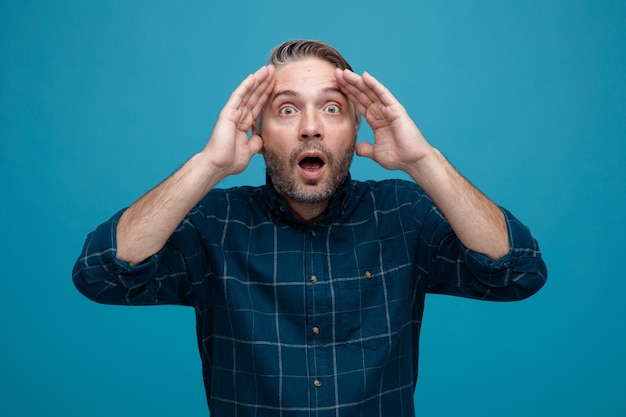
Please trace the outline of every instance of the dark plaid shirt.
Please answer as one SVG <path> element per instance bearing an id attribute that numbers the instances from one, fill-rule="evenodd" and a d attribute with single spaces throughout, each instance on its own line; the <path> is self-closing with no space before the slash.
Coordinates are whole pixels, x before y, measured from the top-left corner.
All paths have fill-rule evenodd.
<path id="1" fill-rule="evenodd" d="M 362 182 L 349 180 L 334 197 L 324 218 L 310 225 L 297 221 L 270 186 L 235 188 L 211 191 L 185 218 L 162 250 L 134 268 L 116 258 L 116 225 L 121 212 L 89 235 L 72 275 L 77 289 L 93 300 L 104 303 L 137 305 L 178 304 L 194 307 L 197 320 L 197 335 L 209 408 L 212 416 L 414 416 L 413 397 L 418 371 L 418 341 L 426 292 L 498 301 L 520 300 L 539 290 L 548 275 L 537 244 L 526 227 L 503 208 L 508 223 L 511 251 L 497 262 L 464 247 L 428 196 L 414 183 L 398 180 Z"/>

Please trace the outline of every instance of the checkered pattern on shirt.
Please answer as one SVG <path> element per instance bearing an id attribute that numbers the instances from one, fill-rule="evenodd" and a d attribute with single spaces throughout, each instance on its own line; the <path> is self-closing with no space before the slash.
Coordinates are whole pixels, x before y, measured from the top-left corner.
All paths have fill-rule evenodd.
<path id="1" fill-rule="evenodd" d="M 198 340 L 209 407 L 213 416 L 414 416 L 413 394 L 417 373 L 418 343 L 425 293 L 432 292 L 495 300 L 518 300 L 535 292 L 545 281 L 546 273 L 537 245 L 525 227 L 506 211 L 513 248 L 508 256 L 495 263 L 461 246 L 443 217 L 417 185 L 403 181 L 363 182 L 349 181 L 332 202 L 327 217 L 310 226 L 297 222 L 269 187 L 245 187 L 212 191 L 184 220 L 160 253 L 134 269 L 115 258 L 115 227 L 119 214 L 88 237 L 83 254 L 77 263 L 74 279 L 78 288 L 96 301 L 120 304 L 184 304 L 196 308 Z"/>

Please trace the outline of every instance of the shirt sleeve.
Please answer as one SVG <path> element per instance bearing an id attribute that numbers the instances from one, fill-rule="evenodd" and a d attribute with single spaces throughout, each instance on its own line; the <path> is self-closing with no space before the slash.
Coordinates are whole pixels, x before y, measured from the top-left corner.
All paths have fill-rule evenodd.
<path id="1" fill-rule="evenodd" d="M 537 242 L 533 237 L 529 229 L 507 210 L 502 208 L 508 228 L 510 247 L 510 251 L 498 260 L 492 260 L 483 254 L 470 250 L 460 242 L 444 218 L 435 229 L 434 236 L 437 243 L 432 246 L 436 249 L 432 256 L 427 291 L 433 293 L 453 295 L 470 298 L 498 301 L 514 301 L 524 299 L 536 293 L 545 284 L 547 277 L 547 269 Z"/>
<path id="2" fill-rule="evenodd" d="M 183 259 L 169 243 L 166 247 L 140 264 L 135 266 L 117 258 L 116 231 L 118 222 L 124 210 L 122 210 L 87 236 L 82 252 L 74 266 L 72 276 L 74 284 L 80 293 L 94 301 L 105 304 L 128 305 L 178 304 L 189 305 L 191 286 L 184 262 L 176 262 L 176 259 Z M 170 260 L 164 263 L 163 258 L 166 251 Z"/>

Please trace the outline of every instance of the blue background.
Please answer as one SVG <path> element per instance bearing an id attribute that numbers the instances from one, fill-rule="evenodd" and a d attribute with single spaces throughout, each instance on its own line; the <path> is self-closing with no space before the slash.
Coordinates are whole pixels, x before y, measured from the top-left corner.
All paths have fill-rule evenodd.
<path id="1" fill-rule="evenodd" d="M 415 397 L 419 416 L 625 416 L 626 330 L 623 305 L 626 291 L 624 271 L 626 116 L 626 2 L 605 0 L 395 1 L 274 2 L 195 1 L 4 1 L 0 4 L 0 173 L 2 177 L 0 323 L 0 416 L 174 416 L 204 416 L 207 412 L 195 339 L 193 310 L 179 307 L 128 308 L 98 305 L 81 297 L 70 282 L 71 269 L 87 233 L 122 207 L 130 204 L 203 147 L 221 107 L 240 80 L 263 64 L 272 47 L 289 38 L 317 38 L 338 46 L 358 72 L 371 71 L 403 103 L 431 143 L 442 150 L 458 169 L 490 196 L 526 222 L 539 240 L 551 273 L 547 286 L 536 296 L 520 303 L 496 304 L 438 296 L 428 297 L 422 338 L 420 377 Z M 224 186 L 261 183 L 265 177 L 262 159 L 257 156 L 245 173 L 224 181 Z M 362 159 L 354 161 L 353 176 L 360 179 L 398 176 Z M 360 138 L 371 139 L 370 128 L 364 127 Z"/>

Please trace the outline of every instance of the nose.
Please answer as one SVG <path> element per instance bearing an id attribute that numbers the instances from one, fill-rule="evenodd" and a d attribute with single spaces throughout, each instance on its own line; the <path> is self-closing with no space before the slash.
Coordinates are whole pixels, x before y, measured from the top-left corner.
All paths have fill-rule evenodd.
<path id="1" fill-rule="evenodd" d="M 300 121 L 300 140 L 309 140 L 314 139 L 321 140 L 323 137 L 323 127 L 319 115 L 314 111 L 303 111 Z"/>

